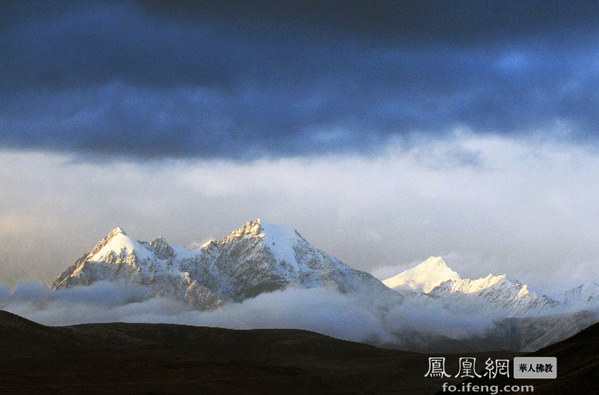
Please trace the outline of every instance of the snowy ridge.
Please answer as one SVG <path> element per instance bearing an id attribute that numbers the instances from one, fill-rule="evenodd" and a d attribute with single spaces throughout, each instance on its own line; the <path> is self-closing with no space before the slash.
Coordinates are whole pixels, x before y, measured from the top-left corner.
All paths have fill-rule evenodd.
<path id="1" fill-rule="evenodd" d="M 152 290 L 152 296 L 159 295 L 182 299 L 201 309 L 213 309 L 229 301 L 239 301 L 291 286 L 308 288 L 321 287 L 333 287 L 345 293 L 365 290 L 384 293 L 389 290 L 370 274 L 353 269 L 337 259 L 312 246 L 292 228 L 285 226 L 264 224 L 258 219 L 247 223 L 236 229 L 220 240 L 210 240 L 196 250 L 190 250 L 180 246 L 171 247 L 164 238 L 158 238 L 149 243 L 137 241 L 131 238 L 120 228 L 115 228 L 90 251 L 62 273 L 52 286 L 56 289 L 80 285 L 87 285 L 104 280 L 146 285 Z"/>
<path id="2" fill-rule="evenodd" d="M 458 273 L 449 268 L 443 258 L 431 257 L 414 267 L 388 279 L 382 282 L 393 289 L 401 289 L 407 287 L 435 298 L 445 298 L 451 301 L 453 311 L 474 311 L 482 305 L 486 305 L 490 308 L 501 311 L 507 316 L 534 315 L 547 313 L 559 303 L 543 295 L 539 295 L 529 291 L 528 286 L 505 274 L 499 275 L 490 274 L 486 277 L 474 280 L 460 277 Z"/>
<path id="3" fill-rule="evenodd" d="M 529 315 L 548 313 L 550 309 L 557 306 L 557 302 L 543 295 L 539 295 L 528 290 L 528 286 L 504 274 L 500 275 L 494 275 L 490 274 L 487 277 L 475 280 L 466 279 L 452 280 L 443 283 L 432 291 L 431 295 L 436 296 L 440 296 L 444 294 L 456 295 L 460 295 L 464 298 L 471 297 L 482 299 L 494 307 L 506 311 L 510 316 Z"/>
<path id="4" fill-rule="evenodd" d="M 460 279 L 453 281 L 447 281 L 440 285 L 439 290 L 446 290 L 449 292 L 454 292 L 466 294 L 471 294 L 481 292 L 495 286 L 501 282 L 515 284 L 518 289 L 517 293 L 515 296 L 519 298 L 529 293 L 527 285 L 518 283 L 517 280 L 511 278 L 504 274 L 498 275 L 490 274 L 486 277 L 474 280 L 468 279 Z"/>

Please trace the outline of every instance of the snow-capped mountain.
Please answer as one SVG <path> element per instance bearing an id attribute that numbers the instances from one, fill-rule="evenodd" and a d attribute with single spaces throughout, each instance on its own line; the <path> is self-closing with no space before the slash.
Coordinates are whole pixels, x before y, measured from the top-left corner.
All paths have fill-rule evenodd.
<path id="1" fill-rule="evenodd" d="M 447 298 L 452 304 L 451 308 L 455 310 L 467 310 L 474 305 L 478 308 L 485 304 L 494 309 L 499 310 L 511 316 L 548 313 L 551 308 L 557 306 L 559 303 L 543 295 L 539 295 L 528 290 L 528 286 L 505 274 L 499 275 L 490 274 L 486 277 L 474 280 L 465 278 L 461 278 L 459 274 L 448 267 L 444 259 L 439 257 L 429 257 L 428 259 L 414 267 L 399 274 L 383 281 L 385 285 L 397 290 L 408 288 L 414 290 L 419 291 L 434 298 Z"/>
<path id="2" fill-rule="evenodd" d="M 152 295 L 163 295 L 185 300 L 201 309 L 212 309 L 228 301 L 241 301 L 258 295 L 292 286 L 311 288 L 325 286 L 333 287 L 344 293 L 366 290 L 377 292 L 388 292 L 387 288 L 370 274 L 356 270 L 311 245 L 295 229 L 285 226 L 263 224 L 259 219 L 247 223 L 220 240 L 210 240 L 194 251 L 181 246 L 171 246 L 162 238 L 158 238 L 149 243 L 135 240 L 127 235 L 121 228 L 115 228 L 89 252 L 64 271 L 52 286 L 57 289 L 79 285 L 87 285 L 103 280 L 124 282 L 145 285 L 151 290 Z"/>
<path id="3" fill-rule="evenodd" d="M 599 307 L 599 285 L 594 281 L 590 280 L 584 283 L 565 292 L 562 299 L 565 305 L 570 306 L 575 306 L 579 305 L 586 306 Z"/>
<path id="4" fill-rule="evenodd" d="M 415 267 L 385 281 L 386 286 L 371 275 L 354 269 L 310 244 L 292 228 L 278 225 L 269 225 L 256 220 L 247 223 L 221 239 L 210 240 L 197 249 L 169 245 L 165 239 L 158 238 L 150 242 L 138 241 L 128 235 L 120 228 L 116 228 L 60 275 L 53 285 L 54 289 L 91 285 L 100 281 L 119 282 L 143 285 L 136 289 L 135 300 L 162 296 L 185 301 L 199 310 L 214 309 L 227 302 L 240 302 L 258 295 L 291 287 L 308 288 L 325 287 L 335 289 L 347 295 L 322 290 L 322 304 L 331 303 L 334 312 L 350 310 L 351 323 L 365 319 L 364 342 L 419 351 L 444 351 L 507 349 L 532 349 L 564 338 L 599 319 L 594 312 L 573 313 L 551 307 L 558 303 L 529 291 L 527 286 L 506 275 L 492 275 L 476 280 L 465 279 L 449 267 L 443 258 L 431 257 Z M 570 293 L 570 299 L 593 299 L 594 289 L 592 283 Z M 289 306 L 288 315 L 296 314 L 297 303 L 289 303 L 289 298 L 296 290 L 291 289 L 289 293 L 278 293 L 272 297 Z M 327 325 L 316 325 L 316 330 L 334 336 L 338 335 L 335 328 L 330 333 Z M 231 308 L 244 309 L 245 305 L 236 305 Z M 139 297 L 140 290 L 148 294 Z"/>
<path id="5" fill-rule="evenodd" d="M 428 293 L 440 284 L 448 280 L 460 280 L 459 274 L 448 267 L 446 261 L 441 257 L 437 257 L 431 256 L 420 264 L 399 274 L 385 280 L 382 282 L 389 288 L 398 290 L 407 289 Z"/>

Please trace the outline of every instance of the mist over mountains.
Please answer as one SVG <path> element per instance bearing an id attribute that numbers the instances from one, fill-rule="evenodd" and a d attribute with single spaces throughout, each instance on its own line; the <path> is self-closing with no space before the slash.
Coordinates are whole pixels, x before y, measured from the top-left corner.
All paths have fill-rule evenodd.
<path id="1" fill-rule="evenodd" d="M 310 330 L 342 339 L 416 351 L 441 350 L 448 352 L 463 350 L 534 350 L 570 336 L 599 320 L 597 313 L 597 289 L 590 284 L 583 284 L 566 293 L 563 300 L 555 300 L 528 290 L 528 286 L 507 275 L 491 275 L 475 280 L 463 278 L 449 267 L 442 257 L 431 257 L 415 267 L 382 282 L 367 273 L 356 270 L 313 246 L 291 227 L 267 224 L 255 219 L 243 225 L 223 238 L 209 241 L 195 249 L 169 245 L 163 237 L 149 242 L 137 241 L 118 226 L 60 275 L 51 287 L 36 282 L 21 282 L 10 292 L 5 286 L 0 293 L 3 308 L 43 324 L 58 325 L 113 321 L 171 323 L 244 329 L 259 328 L 290 328 Z"/>

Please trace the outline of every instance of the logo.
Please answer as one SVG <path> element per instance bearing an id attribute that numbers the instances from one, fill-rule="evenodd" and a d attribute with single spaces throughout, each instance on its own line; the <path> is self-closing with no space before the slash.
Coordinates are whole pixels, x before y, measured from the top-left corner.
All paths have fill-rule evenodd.
<path id="1" fill-rule="evenodd" d="M 513 370 L 514 378 L 519 379 L 555 379 L 557 376 L 557 357 L 515 357 L 514 359 Z"/>
<path id="2" fill-rule="evenodd" d="M 459 369 L 454 378 L 481 378 L 494 379 L 500 377 L 510 378 L 510 371 L 514 379 L 555 379 L 557 376 L 557 357 L 514 357 L 512 366 L 513 370 L 510 369 L 510 359 L 495 359 L 487 358 L 484 363 L 484 371 L 477 372 L 476 367 L 476 357 L 459 357 Z M 447 373 L 445 367 L 446 357 L 428 357 L 428 370 L 424 377 L 441 378 L 453 377 Z"/>

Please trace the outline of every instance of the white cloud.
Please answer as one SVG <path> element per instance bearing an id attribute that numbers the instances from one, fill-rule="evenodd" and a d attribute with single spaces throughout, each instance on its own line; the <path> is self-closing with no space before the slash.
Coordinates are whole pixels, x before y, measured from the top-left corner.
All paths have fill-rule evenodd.
<path id="1" fill-rule="evenodd" d="M 66 156 L 29 152 L 0 152 L 0 263 L 0 279 L 11 282 L 20 277 L 50 281 L 117 224 L 136 238 L 146 240 L 161 235 L 173 243 L 188 244 L 204 240 L 210 236 L 220 236 L 249 219 L 260 217 L 269 222 L 294 225 L 310 242 L 362 270 L 380 270 L 384 266 L 401 268 L 432 255 L 447 256 L 450 266 L 467 277 L 506 272 L 543 290 L 554 284 L 570 287 L 588 276 L 595 278 L 599 255 L 595 245 L 599 235 L 596 224 L 599 219 L 599 177 L 599 153 L 582 146 L 551 140 L 480 136 L 459 131 L 453 139 L 412 142 L 409 147 L 391 143 L 386 152 L 371 156 L 346 155 L 260 160 L 251 163 L 189 160 L 143 163 L 72 163 Z"/>
<path id="2" fill-rule="evenodd" d="M 67 325 L 83 323 L 116 322 L 169 323 L 239 329 L 278 328 L 304 329 L 346 340 L 400 346 L 410 337 L 412 331 L 443 335 L 458 339 L 482 334 L 493 326 L 493 321 L 497 316 L 490 311 L 483 315 L 452 312 L 442 301 L 427 301 L 415 299 L 390 298 L 388 294 L 381 297 L 363 294 L 342 294 L 331 288 L 300 289 L 294 288 L 263 294 L 240 303 L 230 303 L 210 312 L 195 311 L 185 303 L 159 297 L 144 299 L 146 288 L 105 282 L 50 292 L 37 282 L 22 283 L 4 301 L 1 308 L 45 325 Z"/>

